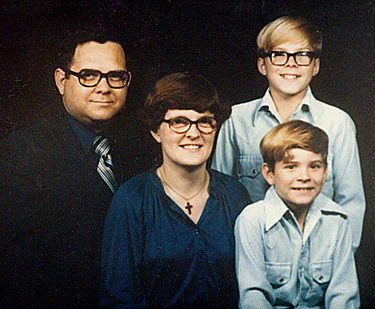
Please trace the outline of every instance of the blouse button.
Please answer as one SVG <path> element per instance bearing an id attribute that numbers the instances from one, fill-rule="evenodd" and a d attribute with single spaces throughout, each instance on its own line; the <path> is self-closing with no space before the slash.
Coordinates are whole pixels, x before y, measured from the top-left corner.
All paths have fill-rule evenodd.
<path id="1" fill-rule="evenodd" d="M 321 280 L 323 280 L 324 276 L 323 278 L 323 275 L 320 275 L 318 279 Z"/>
<path id="2" fill-rule="evenodd" d="M 283 283 L 284 281 L 283 277 L 282 279 L 281 277 L 279 280 L 280 283 Z"/>

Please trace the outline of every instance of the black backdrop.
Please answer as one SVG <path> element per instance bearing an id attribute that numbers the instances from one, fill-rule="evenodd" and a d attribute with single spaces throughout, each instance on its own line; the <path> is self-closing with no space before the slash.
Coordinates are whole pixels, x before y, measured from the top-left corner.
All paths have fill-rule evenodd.
<path id="1" fill-rule="evenodd" d="M 356 124 L 367 204 L 362 244 L 356 254 L 363 308 L 372 308 L 375 295 L 374 223 L 375 216 L 374 201 L 374 135 L 375 65 L 375 4 L 371 1 L 331 1 L 327 2 L 311 0 L 287 1 L 229 1 L 191 1 L 165 0 L 161 1 L 91 0 L 57 0 L 53 2 L 45 0 L 2 0 L 0 8 L 0 139 L 4 138 L 10 133 L 34 121 L 45 111 L 53 107 L 59 97 L 53 83 L 53 73 L 58 42 L 67 30 L 72 30 L 79 25 L 94 24 L 104 29 L 114 29 L 122 35 L 128 46 L 127 51 L 131 60 L 129 65 L 134 77 L 127 102 L 128 109 L 135 109 L 140 106 L 151 83 L 165 74 L 180 71 L 193 71 L 203 74 L 213 82 L 224 100 L 232 104 L 249 100 L 262 96 L 267 86 L 265 79 L 257 72 L 255 40 L 257 34 L 264 24 L 281 15 L 296 13 L 311 19 L 322 30 L 324 43 L 320 74 L 312 81 L 312 89 L 318 99 L 339 107 L 349 113 Z"/>

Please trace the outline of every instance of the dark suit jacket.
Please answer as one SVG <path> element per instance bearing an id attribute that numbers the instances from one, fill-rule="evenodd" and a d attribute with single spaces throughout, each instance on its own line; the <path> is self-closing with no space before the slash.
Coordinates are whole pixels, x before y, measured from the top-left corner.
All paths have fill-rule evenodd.
<path id="1" fill-rule="evenodd" d="M 96 170 L 96 165 L 85 152 L 63 113 L 59 113 L 45 118 L 12 139 L 12 144 L 2 162 L 3 188 L 0 223 L 1 241 L 0 307 L 5 308 L 17 307 L 80 308 L 95 308 L 98 304 L 100 277 L 100 260 L 103 226 L 109 204 L 113 195 Z M 120 182 L 124 182 L 131 177 L 154 166 L 155 162 L 155 153 L 151 138 L 137 121 L 135 123 L 129 120 L 117 125 L 112 135 L 113 160 L 117 168 L 116 172 Z"/>

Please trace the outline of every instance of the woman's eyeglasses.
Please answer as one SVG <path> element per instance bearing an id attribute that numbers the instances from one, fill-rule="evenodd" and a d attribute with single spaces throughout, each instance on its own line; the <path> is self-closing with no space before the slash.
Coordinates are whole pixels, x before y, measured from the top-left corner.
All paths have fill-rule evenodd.
<path id="1" fill-rule="evenodd" d="M 169 119 L 165 119 L 162 121 L 168 123 L 171 130 L 176 133 L 184 133 L 188 131 L 194 123 L 197 126 L 198 130 L 202 133 L 207 134 L 211 133 L 216 130 L 217 126 L 217 121 L 215 118 L 211 117 L 202 117 L 195 121 L 193 121 L 185 117 L 177 117 Z"/>

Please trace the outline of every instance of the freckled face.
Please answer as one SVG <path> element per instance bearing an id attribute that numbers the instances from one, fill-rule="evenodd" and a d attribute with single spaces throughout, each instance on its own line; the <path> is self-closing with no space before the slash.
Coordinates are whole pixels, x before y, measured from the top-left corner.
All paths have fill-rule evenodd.
<path id="1" fill-rule="evenodd" d="M 194 123 L 186 133 L 176 133 L 171 130 L 168 124 L 164 122 L 160 126 L 157 132 L 151 132 L 154 138 L 161 144 L 163 155 L 163 164 L 193 167 L 196 166 L 205 166 L 208 159 L 212 151 L 216 131 L 208 134 L 201 133 L 198 129 Z M 195 121 L 203 117 L 213 117 L 214 115 L 209 112 L 199 113 L 194 110 L 168 110 L 165 115 L 164 119 L 168 120 L 177 117 L 185 117 L 193 121 Z"/>
<path id="2" fill-rule="evenodd" d="M 267 77 L 271 94 L 281 97 L 287 97 L 294 96 L 299 94 L 303 95 L 305 94 L 312 79 L 319 72 L 320 60 L 318 59 L 314 59 L 309 66 L 298 66 L 293 57 L 290 57 L 287 63 L 283 66 L 277 66 L 272 64 L 270 58 L 267 57 L 263 59 L 259 57 L 258 62 L 258 69 L 261 74 Z M 306 42 L 296 43 L 288 42 L 275 46 L 271 51 L 284 51 L 289 53 L 293 53 L 303 51 L 312 51 L 312 48 Z"/>
<path id="3" fill-rule="evenodd" d="M 293 209 L 297 207 L 309 206 L 311 203 L 321 191 L 325 182 L 327 175 L 327 169 L 323 162 L 321 154 L 316 154 L 310 151 L 299 149 L 293 149 L 288 152 L 290 156 L 283 161 L 275 163 L 274 173 L 267 166 L 263 165 L 263 174 L 269 184 L 274 186 L 277 193 L 283 201 L 287 204 L 289 208 Z"/>
<path id="4" fill-rule="evenodd" d="M 75 118 L 79 121 L 89 126 L 109 121 L 115 115 L 124 107 L 129 84 L 123 88 L 117 89 L 111 88 L 108 84 L 105 78 L 102 78 L 97 86 L 93 87 L 85 87 L 80 84 L 78 78 L 72 75 L 66 78 L 64 70 L 58 69 L 55 72 L 55 81 L 61 95 L 65 109 Z M 125 55 L 120 44 L 109 41 L 103 44 L 96 42 L 88 42 L 77 46 L 70 70 L 77 72 L 83 69 L 94 69 L 105 73 L 116 70 L 126 70 Z"/>

